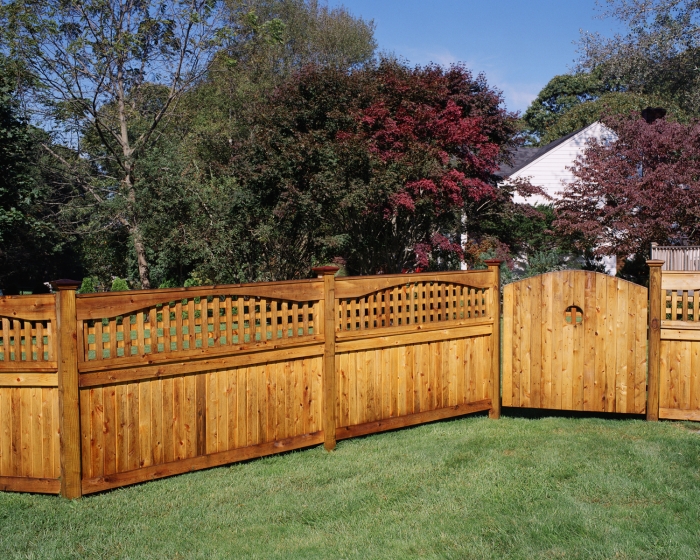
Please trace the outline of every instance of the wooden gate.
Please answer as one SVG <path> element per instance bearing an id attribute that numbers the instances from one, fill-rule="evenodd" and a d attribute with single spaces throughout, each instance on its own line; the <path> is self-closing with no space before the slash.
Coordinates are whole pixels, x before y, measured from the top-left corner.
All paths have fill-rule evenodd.
<path id="1" fill-rule="evenodd" d="M 648 290 L 644 287 L 602 274 L 584 271 L 569 270 L 536 276 L 505 286 L 503 298 L 503 381 L 502 405 L 514 407 L 644 414 L 646 406 Z"/>

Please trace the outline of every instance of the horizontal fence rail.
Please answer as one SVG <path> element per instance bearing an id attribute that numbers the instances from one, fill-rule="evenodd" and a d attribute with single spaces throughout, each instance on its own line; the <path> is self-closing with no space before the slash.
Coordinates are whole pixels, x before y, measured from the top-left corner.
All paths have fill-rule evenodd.
<path id="1" fill-rule="evenodd" d="M 498 262 L 492 261 L 488 270 L 335 279 L 336 268 L 320 268 L 314 280 L 76 295 L 77 283 L 56 282 L 57 295 L 0 297 L 0 489 L 53 493 L 72 497 L 185 472 L 323 443 L 331 450 L 339 439 L 485 410 L 497 418 L 500 404 L 498 366 L 498 318 L 500 314 Z"/>

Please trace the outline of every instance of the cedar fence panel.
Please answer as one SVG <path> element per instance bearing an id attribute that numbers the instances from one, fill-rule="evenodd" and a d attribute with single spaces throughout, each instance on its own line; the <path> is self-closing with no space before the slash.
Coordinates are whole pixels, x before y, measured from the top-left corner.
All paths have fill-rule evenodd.
<path id="1" fill-rule="evenodd" d="M 340 439 L 483 410 L 493 410 L 499 394 L 497 338 L 499 311 L 498 264 L 492 262 L 488 271 L 476 271 L 441 274 L 422 274 L 337 280 L 335 289 L 337 314 L 336 359 L 336 437 Z"/>
<path id="2" fill-rule="evenodd" d="M 649 261 L 653 273 L 660 276 L 660 289 L 652 296 L 658 298 L 657 304 L 660 309 L 660 328 L 652 329 L 652 334 L 658 337 L 658 354 L 649 354 L 658 372 L 658 418 L 700 421 L 700 272 L 661 271 L 659 261 Z"/>
<path id="3" fill-rule="evenodd" d="M 0 296 L 0 490 L 9 490 L 54 493 L 59 493 L 60 462 L 59 439 L 60 433 L 58 387 L 55 334 L 56 330 L 56 299 L 54 295 L 36 295 L 32 296 Z"/>
<path id="4" fill-rule="evenodd" d="M 318 443 L 322 437 L 323 280 L 305 281 L 77 296 L 77 320 L 79 347 L 82 489 L 84 494 Z"/>

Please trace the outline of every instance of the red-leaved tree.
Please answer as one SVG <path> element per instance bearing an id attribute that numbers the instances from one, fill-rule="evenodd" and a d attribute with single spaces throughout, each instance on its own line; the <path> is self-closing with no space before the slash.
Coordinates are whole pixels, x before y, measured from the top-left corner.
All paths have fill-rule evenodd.
<path id="1" fill-rule="evenodd" d="M 700 124 L 685 125 L 660 119 L 649 125 L 645 120 L 611 116 L 605 123 L 617 133 L 618 140 L 608 145 L 592 143 L 572 168 L 576 179 L 565 189 L 563 198 L 557 204 L 558 218 L 556 225 L 560 232 L 575 237 L 580 247 L 594 248 L 596 254 L 626 257 L 633 254 L 647 254 L 650 242 L 673 243 L 683 240 L 700 242 Z"/>
<path id="2" fill-rule="evenodd" d="M 496 198 L 496 188 L 493 178 L 503 151 L 513 136 L 512 117 L 502 108 L 500 94 L 489 88 L 482 76 L 475 78 L 462 66 L 454 66 L 447 70 L 434 66 L 410 69 L 387 63 L 377 69 L 375 79 L 380 87 L 368 106 L 359 108 L 356 117 L 360 124 L 353 138 L 368 147 L 374 181 L 379 185 L 383 184 L 382 195 L 368 201 L 368 209 L 382 219 L 374 226 L 384 230 L 384 244 L 395 249 L 391 269 L 426 268 L 435 263 L 437 255 L 444 263 L 463 258 L 460 236 L 463 227 L 469 227 L 461 219 L 477 218 L 471 206 Z"/>

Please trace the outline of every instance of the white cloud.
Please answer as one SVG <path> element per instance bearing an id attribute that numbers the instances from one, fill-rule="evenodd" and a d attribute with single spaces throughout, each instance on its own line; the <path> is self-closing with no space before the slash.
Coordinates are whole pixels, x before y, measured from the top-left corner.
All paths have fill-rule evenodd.
<path id="1" fill-rule="evenodd" d="M 524 112 L 530 104 L 537 96 L 543 86 L 538 84 L 526 83 L 519 83 L 497 82 L 493 84 L 503 91 L 506 107 L 511 111 L 517 111 Z"/>

